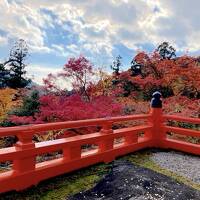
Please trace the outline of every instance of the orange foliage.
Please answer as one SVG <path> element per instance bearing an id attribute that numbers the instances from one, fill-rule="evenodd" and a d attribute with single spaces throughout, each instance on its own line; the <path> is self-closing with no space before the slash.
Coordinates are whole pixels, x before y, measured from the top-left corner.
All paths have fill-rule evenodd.
<path id="1" fill-rule="evenodd" d="M 9 111 L 20 104 L 21 101 L 18 98 L 18 90 L 7 88 L 3 89 L 0 89 L 0 122 L 6 118 L 8 111 Z"/>
<path id="2" fill-rule="evenodd" d="M 108 96 L 112 94 L 112 79 L 113 79 L 111 75 L 108 74 L 101 69 L 99 69 L 95 74 L 98 80 L 99 81 L 95 84 L 91 84 L 88 89 L 90 93 L 91 96 L 98 96 L 102 95 L 104 96 Z"/>

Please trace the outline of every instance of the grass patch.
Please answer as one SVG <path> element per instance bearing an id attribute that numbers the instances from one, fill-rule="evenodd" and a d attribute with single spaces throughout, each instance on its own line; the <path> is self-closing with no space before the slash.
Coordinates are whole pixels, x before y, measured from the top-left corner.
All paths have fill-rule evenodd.
<path id="1" fill-rule="evenodd" d="M 151 150 L 143 150 L 138 152 L 137 152 L 133 154 L 123 157 L 122 159 L 128 160 L 133 163 L 140 166 L 150 169 L 154 171 L 162 174 L 172 178 L 177 181 L 177 182 L 182 183 L 195 189 L 200 190 L 200 184 L 195 183 L 189 179 L 175 173 L 167 169 L 163 168 L 162 168 L 152 160 L 151 159 L 151 154 L 152 154 Z"/>

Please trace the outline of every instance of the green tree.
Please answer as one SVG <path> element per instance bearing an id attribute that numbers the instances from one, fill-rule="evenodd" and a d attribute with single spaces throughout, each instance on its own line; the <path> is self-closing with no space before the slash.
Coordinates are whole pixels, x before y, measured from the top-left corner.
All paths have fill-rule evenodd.
<path id="1" fill-rule="evenodd" d="M 0 88 L 3 88 L 5 85 L 5 72 L 6 72 L 3 64 L 0 64 Z"/>
<path id="2" fill-rule="evenodd" d="M 24 77 L 26 73 L 25 68 L 27 66 L 26 61 L 29 54 L 28 49 L 28 47 L 26 43 L 23 39 L 19 39 L 11 49 L 10 51 L 10 55 L 8 61 L 7 61 L 3 64 L 6 65 L 8 64 L 10 68 L 10 76 L 8 81 L 7 82 L 7 86 L 11 87 L 12 88 L 22 88 L 26 86 L 31 81 Z"/>
<path id="3" fill-rule="evenodd" d="M 40 103 L 39 100 L 39 92 L 36 90 L 32 92 L 30 96 L 26 96 L 23 100 L 23 102 L 22 106 L 18 109 L 15 110 L 11 113 L 9 114 L 13 114 L 17 116 L 34 116 L 35 113 L 39 112 Z"/>
<path id="4" fill-rule="evenodd" d="M 119 75 L 120 66 L 122 65 L 121 60 L 122 58 L 119 54 L 116 58 L 116 60 L 114 60 L 112 65 L 110 66 L 112 70 L 113 70 L 116 75 Z"/>
<path id="5" fill-rule="evenodd" d="M 176 57 L 175 51 L 176 53 L 176 51 L 174 47 L 170 46 L 168 42 L 163 42 L 163 43 L 159 45 L 157 49 L 156 49 L 160 55 L 162 59 L 170 59 L 174 57 Z"/>
<path id="6" fill-rule="evenodd" d="M 139 62 L 138 64 L 134 59 L 131 61 L 131 66 L 130 70 L 131 72 L 131 76 L 136 76 L 140 74 L 141 74 L 141 70 L 142 66 Z"/>

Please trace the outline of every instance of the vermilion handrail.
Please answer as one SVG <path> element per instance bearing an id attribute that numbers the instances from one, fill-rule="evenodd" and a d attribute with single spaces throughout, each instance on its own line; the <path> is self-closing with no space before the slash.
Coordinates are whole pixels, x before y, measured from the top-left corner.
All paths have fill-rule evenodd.
<path id="1" fill-rule="evenodd" d="M 161 126 L 164 134 L 164 138 L 162 141 L 161 147 L 164 148 L 169 148 L 186 152 L 198 155 L 200 155 L 200 144 L 193 144 L 185 141 L 181 141 L 177 139 L 175 139 L 167 138 L 167 132 L 169 132 L 175 134 L 183 135 L 187 136 L 198 137 L 200 138 L 200 131 L 186 128 L 177 127 L 169 126 L 162 124 Z M 163 115 L 163 122 L 167 122 L 169 120 L 175 121 L 184 122 L 195 124 L 200 124 L 200 118 L 191 118 L 173 115 Z"/>
<path id="2" fill-rule="evenodd" d="M 199 131 L 195 130 L 192 130 L 183 128 L 168 126 L 164 126 L 164 130 L 167 132 L 171 132 L 176 133 L 182 135 L 197 137 L 200 137 L 200 135 Z"/>
<path id="3" fill-rule="evenodd" d="M 200 118 L 191 118 L 179 116 L 173 115 L 163 115 L 163 119 L 166 120 L 172 120 L 176 121 L 185 122 L 196 124 L 200 124 Z"/>
<path id="4" fill-rule="evenodd" d="M 152 116 L 149 114 L 141 114 L 137 115 L 132 115 L 116 117 L 100 118 L 96 119 L 80 120 L 75 121 L 59 122 L 42 124 L 32 125 L 28 125 L 17 127 L 7 127 L 5 132 L 5 128 L 0 128 L 0 137 L 8 136 L 18 134 L 19 132 L 28 131 L 39 132 L 49 130 L 47 131 L 53 130 L 57 130 L 73 128 L 85 127 L 94 126 L 102 126 L 106 123 L 114 123 L 118 122 L 134 120 L 144 119 L 148 119 Z"/>
<path id="5" fill-rule="evenodd" d="M 36 184 L 45 179 L 65 173 L 100 162 L 109 162 L 113 160 L 117 157 L 137 150 L 149 147 L 166 148 L 171 148 L 200 155 L 200 145 L 190 143 L 168 138 L 167 136 L 167 132 L 171 132 L 188 136 L 200 136 L 200 132 L 196 130 L 192 130 L 176 127 L 166 126 L 164 122 L 168 120 L 182 121 L 196 124 L 200 124 L 200 119 L 192 118 L 186 118 L 173 115 L 162 115 L 162 103 L 160 100 L 160 95 L 155 93 L 151 103 L 151 109 L 150 114 L 134 115 L 84 120 L 33 125 L 8 128 L 0 128 L 0 137 L 15 135 L 18 137 L 18 142 L 12 147 L 0 149 L 0 162 L 9 161 L 13 161 L 12 169 L 6 172 L 0 174 L 0 193 L 12 190 L 21 190 Z M 36 143 L 33 143 L 32 139 L 34 134 L 41 134 L 45 131 L 66 129 L 84 127 L 89 127 L 91 126 L 96 126 L 101 127 L 100 132 L 83 135 L 79 135 L 71 137 Z M 42 154 L 57 151 L 62 151 L 62 157 L 48 161 L 36 163 L 36 156 Z M 130 121 L 133 120 L 142 120 L 144 124 L 138 126 L 113 130 L 112 126 L 114 123 L 126 121 Z M 85 152 L 81 150 L 82 146 L 88 144 L 93 144 L 98 146 L 97 149 Z M 124 142 L 120 144 L 115 144 L 114 140 L 118 138 L 124 138 Z M 143 137 L 138 133 L 144 133 Z"/>

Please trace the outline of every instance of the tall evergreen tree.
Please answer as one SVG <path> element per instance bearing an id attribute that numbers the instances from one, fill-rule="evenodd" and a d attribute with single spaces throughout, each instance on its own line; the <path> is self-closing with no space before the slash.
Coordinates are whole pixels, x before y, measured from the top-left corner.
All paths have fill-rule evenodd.
<path id="1" fill-rule="evenodd" d="M 112 70 L 113 70 L 116 75 L 119 75 L 120 66 L 122 65 L 121 61 L 122 57 L 119 55 L 118 55 L 115 60 L 114 60 L 112 65 L 110 66 Z"/>
<path id="2" fill-rule="evenodd" d="M 3 64 L 0 64 L 0 88 L 3 88 L 5 85 L 5 69 Z"/>
<path id="3" fill-rule="evenodd" d="M 26 61 L 29 54 L 28 49 L 28 47 L 26 43 L 23 39 L 19 39 L 11 49 L 10 51 L 10 55 L 8 61 L 5 63 L 8 64 L 10 67 L 10 77 L 8 82 L 7 85 L 12 88 L 22 88 L 26 86 L 30 81 L 31 80 L 27 80 L 24 76 L 26 74 L 25 67 L 27 66 Z"/>
<path id="4" fill-rule="evenodd" d="M 157 49 L 156 49 L 160 55 L 162 59 L 168 59 L 175 58 L 176 56 L 175 52 L 176 52 L 175 48 L 171 46 L 170 46 L 168 42 L 163 42 L 163 43 L 159 45 Z"/>

